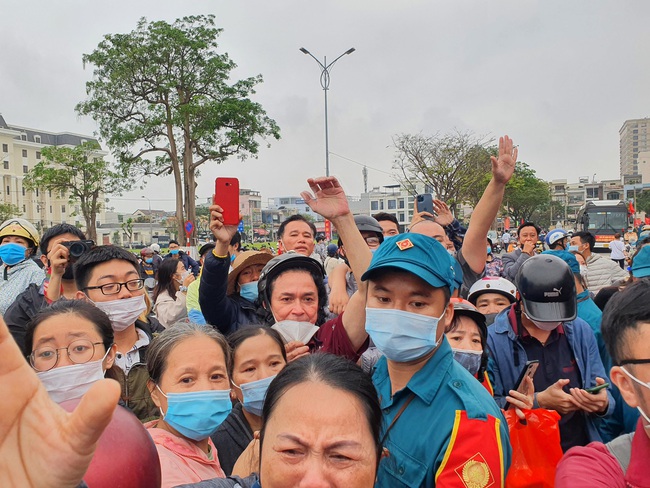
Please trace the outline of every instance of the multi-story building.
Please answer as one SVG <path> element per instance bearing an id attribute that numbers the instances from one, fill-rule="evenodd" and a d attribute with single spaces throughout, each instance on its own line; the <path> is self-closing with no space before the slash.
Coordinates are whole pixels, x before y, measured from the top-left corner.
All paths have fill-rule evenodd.
<path id="1" fill-rule="evenodd" d="M 636 175 L 640 173 L 639 160 L 639 153 L 647 151 L 650 151 L 650 118 L 638 119 L 626 120 L 619 131 L 620 139 L 620 172 L 621 178 L 626 175 Z"/>
<path id="2" fill-rule="evenodd" d="M 273 197 L 268 200 L 268 209 L 288 211 L 288 214 L 299 214 L 311 216 L 315 222 L 323 221 L 323 218 L 318 214 L 314 212 L 310 208 L 301 197 L 289 196 L 284 196 L 280 197 Z"/>
<path id="3" fill-rule="evenodd" d="M 0 114 L 0 174 L 2 182 L 0 189 L 0 202 L 15 205 L 21 213 L 21 217 L 31 222 L 41 231 L 59 223 L 70 223 L 83 226 L 84 222 L 77 205 L 70 206 L 68 195 L 41 189 L 30 191 L 23 186 L 23 177 L 41 160 L 42 148 L 49 146 L 73 147 L 85 142 L 96 141 L 94 137 L 70 133 L 54 133 L 37 129 L 8 125 Z M 98 227 L 103 219 L 103 214 L 97 217 Z M 102 151 L 97 151 L 97 157 L 107 155 Z"/>

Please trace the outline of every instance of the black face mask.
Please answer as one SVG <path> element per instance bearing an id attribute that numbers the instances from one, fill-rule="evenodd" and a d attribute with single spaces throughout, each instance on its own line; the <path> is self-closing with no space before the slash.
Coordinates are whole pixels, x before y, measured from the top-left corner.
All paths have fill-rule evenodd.
<path id="1" fill-rule="evenodd" d="M 494 323 L 495 319 L 498 314 L 496 313 L 493 313 L 489 314 L 485 314 L 486 326 L 490 326 Z"/>

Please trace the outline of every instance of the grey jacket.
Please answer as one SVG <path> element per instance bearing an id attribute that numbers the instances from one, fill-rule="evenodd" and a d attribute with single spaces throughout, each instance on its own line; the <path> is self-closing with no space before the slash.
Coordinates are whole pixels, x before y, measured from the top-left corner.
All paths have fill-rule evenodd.
<path id="1" fill-rule="evenodd" d="M 596 293 L 602 288 L 610 285 L 617 284 L 629 277 L 629 273 L 620 268 L 618 264 L 607 257 L 594 253 L 592 253 L 586 261 L 587 267 L 587 273 L 586 280 L 589 291 Z"/>
<path id="2" fill-rule="evenodd" d="M 522 264 L 526 260 L 531 257 L 528 253 L 523 253 L 521 249 L 516 249 L 510 253 L 507 253 L 502 256 L 503 268 L 503 277 L 510 281 L 514 283 L 517 273 Z"/>

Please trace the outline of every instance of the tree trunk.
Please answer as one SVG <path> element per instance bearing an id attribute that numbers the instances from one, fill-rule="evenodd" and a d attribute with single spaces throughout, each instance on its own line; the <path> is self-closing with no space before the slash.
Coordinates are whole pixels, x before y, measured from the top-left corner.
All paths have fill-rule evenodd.
<path id="1" fill-rule="evenodd" d="M 184 123 L 184 143 L 185 145 L 183 157 L 183 172 L 185 199 L 185 209 L 187 218 L 194 226 L 192 233 L 188 234 L 189 245 L 195 244 L 193 237 L 195 236 L 197 223 L 196 218 L 195 191 L 196 190 L 195 171 L 193 165 L 192 145 L 190 135 L 190 129 L 189 118 L 186 116 Z"/>

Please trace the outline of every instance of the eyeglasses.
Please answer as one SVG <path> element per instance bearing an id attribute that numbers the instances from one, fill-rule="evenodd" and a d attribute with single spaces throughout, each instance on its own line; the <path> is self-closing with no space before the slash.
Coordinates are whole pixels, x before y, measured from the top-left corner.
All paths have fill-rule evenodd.
<path id="1" fill-rule="evenodd" d="M 622 360 L 619 362 L 619 366 L 623 366 L 629 364 L 650 364 L 650 359 L 624 359 L 626 360 Z"/>
<path id="2" fill-rule="evenodd" d="M 30 363 L 34 369 L 40 372 L 51 370 L 58 364 L 59 356 L 59 351 L 66 350 L 70 361 L 76 364 L 83 364 L 88 362 L 93 358 L 95 351 L 95 345 L 103 344 L 103 342 L 92 342 L 86 339 L 79 339 L 71 343 L 66 347 L 62 348 L 44 347 L 36 349 L 29 355 Z"/>
<path id="3" fill-rule="evenodd" d="M 380 239 L 377 237 L 364 237 L 365 242 L 370 246 L 379 246 L 380 244 Z"/>
<path id="4" fill-rule="evenodd" d="M 113 295 L 118 294 L 121 290 L 124 285 L 128 291 L 136 291 L 142 289 L 144 285 L 144 279 L 135 279 L 125 282 L 117 283 L 108 283 L 103 285 L 97 286 L 91 286 L 84 288 L 84 290 L 97 289 L 101 290 L 102 294 L 107 295 Z"/>

